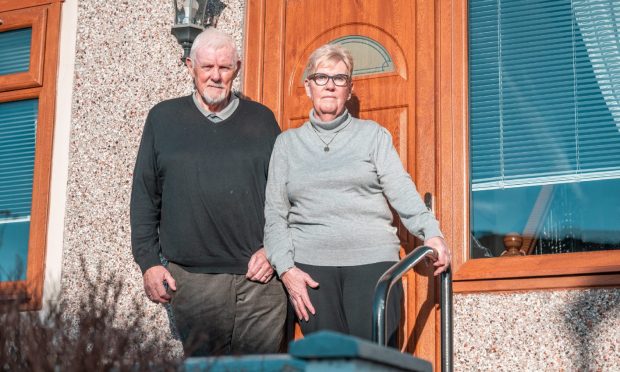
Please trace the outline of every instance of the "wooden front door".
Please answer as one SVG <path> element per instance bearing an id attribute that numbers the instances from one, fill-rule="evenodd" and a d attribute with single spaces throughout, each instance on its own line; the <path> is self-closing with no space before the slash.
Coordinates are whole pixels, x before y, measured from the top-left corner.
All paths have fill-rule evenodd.
<path id="1" fill-rule="evenodd" d="M 353 51 L 355 68 L 353 82 L 353 97 L 348 106 L 353 115 L 378 122 L 390 131 L 403 164 L 414 179 L 420 193 L 435 193 L 435 164 L 434 89 L 433 85 L 434 53 L 424 52 L 425 42 L 430 37 L 415 37 L 427 33 L 433 35 L 434 19 L 426 13 L 433 3 L 418 6 L 410 0 L 385 1 L 381 0 L 249 0 L 247 9 L 244 75 L 243 90 L 249 98 L 262 102 L 273 110 L 283 130 L 300 125 L 307 120 L 311 104 L 305 93 L 303 85 L 303 71 L 309 55 L 321 45 L 332 42 L 339 43 Z M 404 279 L 405 296 L 401 340 L 403 349 L 432 362 L 438 368 L 439 321 L 431 267 L 421 267 Z M 402 228 L 398 228 L 404 254 L 420 244 Z"/>

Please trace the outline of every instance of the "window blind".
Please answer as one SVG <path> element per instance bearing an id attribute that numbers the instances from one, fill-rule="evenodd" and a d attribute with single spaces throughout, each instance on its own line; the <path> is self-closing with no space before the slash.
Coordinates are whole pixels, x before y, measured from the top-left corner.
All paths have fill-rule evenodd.
<path id="1" fill-rule="evenodd" d="M 0 223 L 29 221 L 30 217 L 35 148 L 35 139 L 38 104 L 38 99 L 25 100 L 0 103 Z"/>
<path id="2" fill-rule="evenodd" d="M 20 29 L 2 32 L 0 34 L 0 75 L 29 71 L 30 62 L 30 50 L 32 34 L 32 28 L 23 28 L 25 29 Z"/>
<path id="3" fill-rule="evenodd" d="M 616 178 L 620 178 L 620 2 L 611 0 L 471 0 L 469 12 L 470 136 L 472 191 L 479 190 Z"/>

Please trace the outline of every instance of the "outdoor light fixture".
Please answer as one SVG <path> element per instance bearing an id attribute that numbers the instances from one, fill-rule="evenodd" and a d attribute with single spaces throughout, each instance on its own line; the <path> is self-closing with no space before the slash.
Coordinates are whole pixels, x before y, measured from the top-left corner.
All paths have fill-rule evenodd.
<path id="1" fill-rule="evenodd" d="M 214 5 L 211 0 L 173 0 L 174 14 L 174 24 L 171 31 L 183 48 L 184 52 L 182 59 L 183 63 L 189 55 L 192 44 L 195 38 L 206 28 L 211 26 L 215 27 L 217 22 L 217 18 L 214 11 Z"/>

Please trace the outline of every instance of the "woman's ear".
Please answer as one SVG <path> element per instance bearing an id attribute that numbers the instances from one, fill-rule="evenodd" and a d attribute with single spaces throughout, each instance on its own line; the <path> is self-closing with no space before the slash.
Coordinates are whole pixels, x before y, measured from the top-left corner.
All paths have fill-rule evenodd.
<path id="1" fill-rule="evenodd" d="M 309 98 L 312 98 L 310 86 L 310 83 L 308 79 L 307 78 L 304 82 L 304 85 L 306 93 Z"/>

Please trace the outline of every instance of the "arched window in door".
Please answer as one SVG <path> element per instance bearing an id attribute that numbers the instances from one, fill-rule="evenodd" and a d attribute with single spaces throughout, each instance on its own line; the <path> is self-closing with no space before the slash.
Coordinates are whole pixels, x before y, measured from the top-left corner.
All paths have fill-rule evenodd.
<path id="1" fill-rule="evenodd" d="M 349 35 L 334 40 L 329 43 L 341 45 L 351 52 L 355 62 L 354 67 L 353 76 L 367 75 L 394 71 L 395 69 L 393 60 L 385 47 L 384 47 L 376 41 L 367 37 L 359 35 Z"/>

